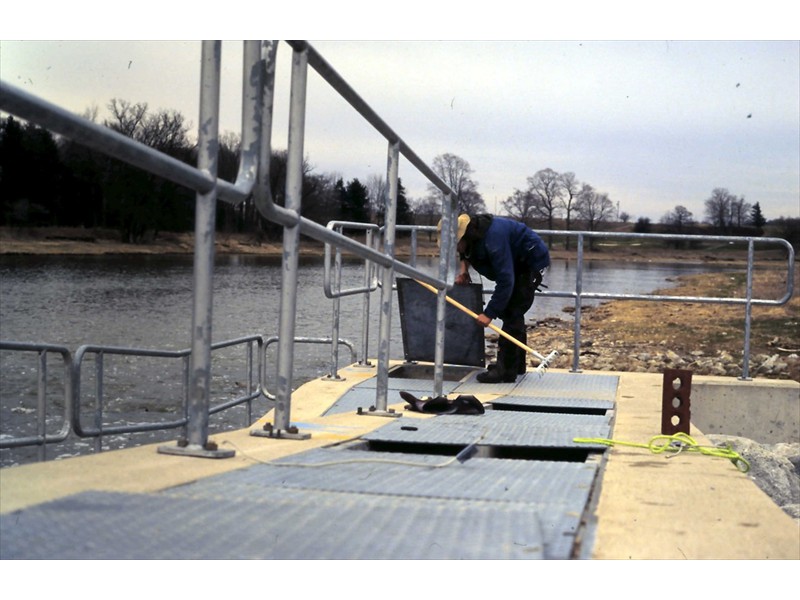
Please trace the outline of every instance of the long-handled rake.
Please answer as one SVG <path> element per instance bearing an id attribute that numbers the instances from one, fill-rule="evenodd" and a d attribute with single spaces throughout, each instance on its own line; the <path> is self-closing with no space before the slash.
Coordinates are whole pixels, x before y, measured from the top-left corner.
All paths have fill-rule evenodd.
<path id="1" fill-rule="evenodd" d="M 536 371 L 539 376 L 543 376 L 550 363 L 558 356 L 558 352 L 554 350 L 545 356 L 537 352 L 492 323 L 487 326 L 500 335 L 532 355 L 540 361 Z M 467 307 L 457 301 L 446 295 L 447 302 L 477 320 L 479 315 Z M 415 279 L 415 281 L 432 292 L 438 295 L 438 290 L 434 287 L 421 281 Z"/>

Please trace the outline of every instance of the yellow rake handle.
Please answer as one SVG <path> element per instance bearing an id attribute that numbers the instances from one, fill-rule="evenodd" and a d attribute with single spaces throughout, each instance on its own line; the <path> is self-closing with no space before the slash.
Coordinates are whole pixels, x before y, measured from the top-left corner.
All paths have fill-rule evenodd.
<path id="1" fill-rule="evenodd" d="M 547 361 L 548 359 L 525 344 L 521 342 L 492 323 L 487 326 L 497 333 L 542 361 Z M 457 301 L 446 295 L 447 302 L 477 320 L 479 315 L 467 307 Z M 438 290 L 433 286 L 418 280 L 414 280 L 418 283 L 432 292 L 438 295 Z"/>

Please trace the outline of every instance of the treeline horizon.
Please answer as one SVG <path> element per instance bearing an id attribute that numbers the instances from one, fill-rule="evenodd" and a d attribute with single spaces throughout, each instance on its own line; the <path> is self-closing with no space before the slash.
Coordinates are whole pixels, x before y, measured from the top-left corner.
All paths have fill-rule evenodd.
<path id="1" fill-rule="evenodd" d="M 68 139 L 57 136 L 38 125 L 11 116 L 0 119 L 0 226 L 37 227 L 75 227 L 117 230 L 123 243 L 140 243 L 162 232 L 185 232 L 194 230 L 195 192 Z M 303 166 L 302 215 L 322 225 L 334 220 L 383 223 L 384 209 L 370 199 L 370 189 L 356 178 L 346 182 L 342 177 L 328 174 L 315 174 L 305 162 Z M 196 165 L 197 147 L 189 140 L 188 127 L 182 115 L 174 111 L 148 113 L 146 104 L 135 104 L 114 100 L 109 106 L 112 116 L 102 124 L 186 164 Z M 249 233 L 262 240 L 276 239 L 282 232 L 281 226 L 270 222 L 259 213 L 252 198 L 236 205 L 221 201 L 217 203 L 216 231 L 232 233 Z M 218 178 L 231 182 L 235 181 L 239 165 L 240 143 L 238 136 L 227 133 L 220 136 Z M 270 167 L 270 182 L 275 203 L 285 206 L 287 151 L 272 152 Z M 411 224 L 412 214 L 401 179 L 399 184 L 396 220 L 400 224 Z"/>
<path id="2" fill-rule="evenodd" d="M 163 232 L 185 232 L 194 230 L 195 192 L 20 119 L 10 116 L 0 119 L 0 226 L 25 227 L 70 227 L 115 230 L 124 243 L 141 243 Z M 573 230 L 582 225 L 591 230 L 618 229 L 620 224 L 634 232 L 782 237 L 797 247 L 800 242 L 800 219 L 779 217 L 770 221 L 765 218 L 757 201 L 753 206 L 722 188 L 715 188 L 705 203 L 706 220 L 698 223 L 684 206 L 677 206 L 656 223 L 643 216 L 628 226 L 631 216 L 614 210 L 610 198 L 577 181 L 573 173 L 558 173 L 544 168 L 528 179 L 528 186 L 502 202 L 507 215 L 536 228 Z M 311 166 L 303 162 L 302 215 L 322 225 L 335 220 L 384 224 L 385 178 L 375 174 L 365 182 L 335 174 L 314 173 Z M 197 147 L 190 139 L 189 126 L 180 112 L 167 110 L 151 113 L 146 104 L 114 99 L 108 105 L 110 116 L 103 125 L 184 163 L 196 165 Z M 252 234 L 257 241 L 278 240 L 283 228 L 262 217 L 251 198 L 237 205 L 221 201 L 217 203 L 217 232 Z M 458 195 L 459 210 L 473 214 L 487 211 L 467 161 L 449 153 L 434 158 L 436 170 Z M 408 199 L 401 180 L 398 187 L 397 224 L 435 225 L 440 217 L 440 192 L 431 188 L 427 197 L 416 200 Z M 226 132 L 220 136 L 218 178 L 232 183 L 236 178 L 240 154 L 240 137 Z M 275 203 L 284 205 L 287 153 L 279 149 L 271 155 L 270 183 Z M 96 112 L 83 115 L 93 121 L 97 119 Z"/>

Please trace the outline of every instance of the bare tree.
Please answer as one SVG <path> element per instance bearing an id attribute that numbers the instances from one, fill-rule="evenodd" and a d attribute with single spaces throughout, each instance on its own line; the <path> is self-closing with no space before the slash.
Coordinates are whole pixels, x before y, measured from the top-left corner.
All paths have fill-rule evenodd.
<path id="1" fill-rule="evenodd" d="M 730 205 L 731 214 L 730 219 L 730 224 L 735 227 L 744 227 L 748 222 L 749 216 L 752 206 L 745 201 L 744 197 L 739 197 L 733 196 Z"/>
<path id="2" fill-rule="evenodd" d="M 462 213 L 475 214 L 486 211 L 485 203 L 477 189 L 477 184 L 471 177 L 473 170 L 466 160 L 453 154 L 445 153 L 434 158 L 432 165 L 433 171 L 452 189 L 456 196 L 457 212 Z M 442 195 L 440 190 L 432 184 L 428 184 L 429 194 L 441 201 Z"/>
<path id="3" fill-rule="evenodd" d="M 574 204 L 580 189 L 580 185 L 573 172 L 568 172 L 560 174 L 560 181 L 562 188 L 563 194 L 560 200 L 562 209 L 565 216 L 565 227 L 568 232 L 571 228 L 571 216 L 575 207 Z M 566 249 L 570 249 L 570 237 L 566 237 L 565 244 Z"/>
<path id="4" fill-rule="evenodd" d="M 110 128 L 138 141 L 138 135 L 142 125 L 147 115 L 148 106 L 147 103 L 138 103 L 134 104 L 128 101 L 115 98 L 111 100 L 108 106 L 110 112 L 113 119 L 105 122 L 105 125 Z"/>
<path id="5" fill-rule="evenodd" d="M 561 209 L 561 200 L 563 195 L 562 180 L 558 173 L 548 167 L 535 173 L 533 177 L 527 177 L 528 185 L 527 193 L 531 195 L 534 215 L 547 220 L 548 228 L 552 230 L 555 217 Z"/>
<path id="6" fill-rule="evenodd" d="M 705 214 L 707 222 L 719 230 L 726 230 L 729 224 L 729 216 L 731 212 L 731 202 L 735 199 L 726 188 L 716 188 L 712 190 L 712 196 L 705 201 Z"/>
<path id="7" fill-rule="evenodd" d="M 180 112 L 173 110 L 163 110 L 156 113 L 148 113 L 148 103 L 133 103 L 124 100 L 112 99 L 108 106 L 113 119 L 105 122 L 106 126 L 150 147 L 175 157 L 182 157 L 191 146 L 188 139 L 188 132 L 189 126 L 184 117 Z"/>
<path id="8" fill-rule="evenodd" d="M 138 139 L 149 146 L 165 153 L 173 155 L 190 146 L 188 139 L 188 126 L 182 114 L 174 110 L 162 111 L 148 116 L 143 123 Z"/>
<path id="9" fill-rule="evenodd" d="M 414 215 L 414 222 L 418 225 L 425 225 L 429 226 L 436 225 L 441 218 L 441 204 L 440 200 L 431 196 L 425 198 L 414 200 L 410 200 L 410 204 L 411 210 Z M 433 239 L 433 233 L 429 231 L 428 240 Z"/>
<path id="10" fill-rule="evenodd" d="M 590 231 L 595 231 L 601 223 L 609 220 L 614 215 L 614 205 L 606 193 L 599 193 L 595 191 L 593 187 L 587 184 L 583 184 L 578 194 L 575 208 L 580 218 L 585 221 Z M 594 238 L 590 238 L 590 248 L 594 248 Z"/>
<path id="11" fill-rule="evenodd" d="M 387 178 L 378 174 L 373 174 L 368 177 L 366 184 L 368 193 L 370 212 L 370 217 L 372 222 L 376 222 L 378 215 L 383 215 L 385 211 L 385 207 L 388 191 Z"/>
<path id="12" fill-rule="evenodd" d="M 686 227 L 694 222 L 692 212 L 688 210 L 685 206 L 677 205 L 673 210 L 668 212 L 662 217 L 661 222 L 664 224 L 671 226 L 676 233 L 682 233 Z"/>
<path id="13" fill-rule="evenodd" d="M 512 195 L 502 202 L 502 206 L 509 216 L 527 224 L 536 214 L 534 208 L 532 195 L 526 191 L 515 189 Z"/>

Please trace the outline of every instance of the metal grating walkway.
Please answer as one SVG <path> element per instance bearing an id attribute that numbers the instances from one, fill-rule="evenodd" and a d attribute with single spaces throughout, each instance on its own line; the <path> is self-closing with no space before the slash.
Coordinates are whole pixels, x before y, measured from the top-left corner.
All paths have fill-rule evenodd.
<path id="1" fill-rule="evenodd" d="M 308 451 L 270 464 L 261 464 L 150 494 L 87 492 L 0 516 L 0 558 L 7 559 L 562 559 L 582 557 L 593 539 L 592 496 L 602 475 L 602 447 L 581 447 L 585 460 L 574 460 L 572 437 L 611 437 L 613 414 L 562 414 L 535 410 L 542 400 L 532 393 L 535 383 L 524 378 L 507 397 L 499 398 L 482 416 L 444 415 L 426 419 L 393 419 L 353 443 Z M 550 373 L 538 381 L 547 397 L 570 404 L 613 403 L 618 378 Z M 547 447 L 557 459 L 495 455 L 507 448 L 530 450 Z M 477 441 L 477 455 L 463 463 L 456 460 L 454 453 Z M 458 394 L 472 385 L 468 379 L 453 386 Z M 505 401 L 513 410 L 499 410 Z M 573 458 L 558 460 L 560 452 Z"/>

